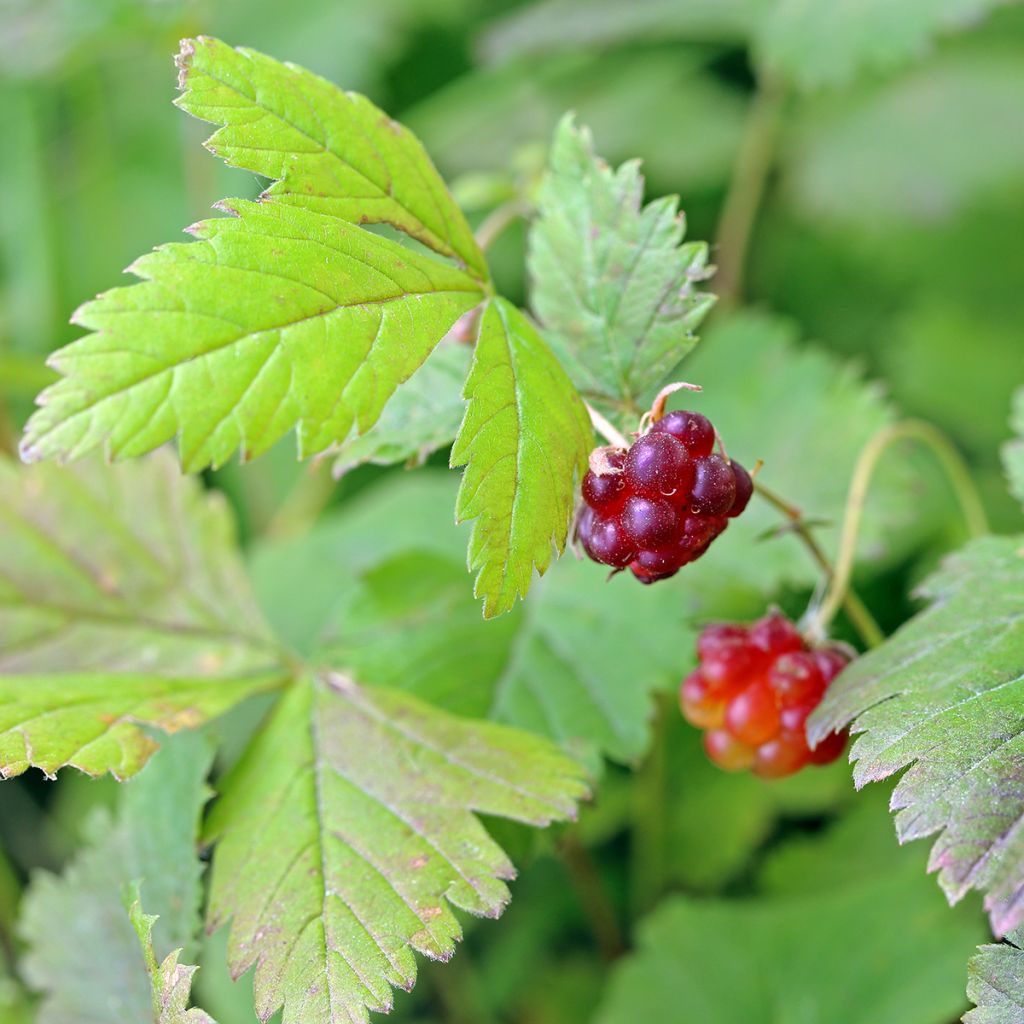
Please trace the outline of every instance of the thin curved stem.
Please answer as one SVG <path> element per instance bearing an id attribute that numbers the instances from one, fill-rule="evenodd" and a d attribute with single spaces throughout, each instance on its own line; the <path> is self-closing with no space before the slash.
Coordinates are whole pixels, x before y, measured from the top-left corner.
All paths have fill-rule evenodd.
<path id="1" fill-rule="evenodd" d="M 806 523 L 800 510 L 755 479 L 753 490 L 789 520 L 793 531 L 805 546 L 814 561 L 831 584 L 835 582 L 836 572 L 824 551 Z M 876 647 L 884 641 L 886 637 L 866 606 L 853 589 L 847 586 L 840 600 L 849 619 L 867 647 Z M 820 622 L 828 621 L 819 617 Z"/>
<path id="2" fill-rule="evenodd" d="M 818 612 L 818 620 L 824 627 L 830 622 L 848 591 L 855 561 L 857 541 L 869 486 L 880 457 L 893 444 L 902 440 L 915 440 L 929 448 L 940 462 L 958 499 L 969 534 L 974 538 L 989 533 L 987 516 L 964 459 L 944 434 L 931 424 L 920 420 L 906 420 L 882 428 L 869 441 L 862 450 L 854 469 L 849 489 L 835 572 Z"/>
<path id="3" fill-rule="evenodd" d="M 475 233 L 475 239 L 481 251 L 486 252 L 497 238 L 516 220 L 529 214 L 529 207 L 523 199 L 515 198 L 501 204 L 491 211 L 478 226 Z"/>
<path id="4" fill-rule="evenodd" d="M 586 407 L 592 423 L 596 431 L 613 446 L 623 448 L 629 448 L 630 444 L 623 434 L 618 431 L 603 415 L 587 403 Z"/>

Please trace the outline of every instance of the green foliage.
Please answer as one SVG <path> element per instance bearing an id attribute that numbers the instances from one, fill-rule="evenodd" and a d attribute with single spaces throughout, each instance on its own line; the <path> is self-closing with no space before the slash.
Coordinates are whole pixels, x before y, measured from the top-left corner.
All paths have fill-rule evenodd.
<path id="1" fill-rule="evenodd" d="M 178 960 L 181 950 L 170 952 L 161 964 L 157 963 L 153 946 L 152 931 L 159 916 L 145 914 L 142 908 L 139 883 L 135 882 L 124 896 L 130 921 L 139 939 L 152 989 L 154 1024 L 217 1024 L 208 1014 L 197 1008 L 189 1009 L 192 979 L 198 967 L 179 965 Z"/>
<path id="2" fill-rule="evenodd" d="M 968 962 L 968 998 L 977 1005 L 963 1017 L 964 1024 L 1016 1024 L 1024 1014 L 1024 946 L 1024 933 L 1015 932 L 1004 943 L 981 946 L 977 954 Z"/>
<path id="3" fill-rule="evenodd" d="M 861 658 L 842 673 L 808 723 L 808 735 L 816 741 L 835 729 L 849 725 L 859 736 L 851 752 L 857 786 L 887 777 L 908 766 L 892 797 L 901 842 L 938 833 L 929 862 L 950 900 L 955 902 L 973 888 L 983 890 L 994 930 L 1002 935 L 1021 924 L 1022 865 L 1020 823 L 1024 807 L 1016 781 L 1020 763 L 1024 716 L 1019 690 L 1024 668 L 1024 634 L 1019 597 L 1024 589 L 1024 559 L 1019 536 L 978 540 L 953 557 L 921 589 L 932 605 L 901 628 L 886 644 Z"/>
<path id="4" fill-rule="evenodd" d="M 0 680 L 0 776 L 11 777 L 34 765 L 51 774 L 67 763 L 93 775 L 110 771 L 120 779 L 136 773 L 156 747 L 139 725 L 144 723 L 168 731 L 200 725 L 253 692 L 275 685 L 283 676 L 274 642 L 252 600 L 234 546 L 233 528 L 222 499 L 179 475 L 170 457 L 162 454 L 133 467 L 111 468 L 92 460 L 70 467 L 40 466 L 25 470 L 0 457 Z"/>
<path id="5" fill-rule="evenodd" d="M 845 830 L 833 830 L 814 844 L 813 856 L 791 856 L 783 844 L 771 889 L 757 898 L 700 900 L 681 896 L 671 897 L 640 924 L 636 951 L 616 966 L 596 1021 L 601 1024 L 640 1020 L 661 1024 L 690 1019 L 726 1024 L 758 1024 L 785 1020 L 856 1024 L 883 1021 L 930 1024 L 951 1019 L 961 1006 L 960 963 L 983 929 L 967 907 L 951 913 L 922 873 L 919 859 L 889 843 L 886 852 L 869 861 L 858 854 L 877 831 L 878 815 L 856 813 Z M 845 877 L 829 879 L 828 872 L 836 860 L 848 865 Z"/>
<path id="6" fill-rule="evenodd" d="M 184 41 L 177 61 L 182 93 L 175 103 L 193 115 L 221 125 L 205 145 L 231 165 L 253 171 L 276 182 L 260 198 L 323 213 L 353 224 L 388 223 L 439 253 L 457 260 L 482 282 L 488 280 L 487 266 L 469 227 L 418 139 L 362 96 L 341 91 L 331 83 L 295 65 L 281 63 L 249 49 L 235 49 L 216 39 L 202 37 Z"/>
<path id="7" fill-rule="evenodd" d="M 613 171 L 595 155 L 591 134 L 566 117 L 556 131 L 548 171 L 538 197 L 540 216 L 531 233 L 529 260 L 533 302 L 554 348 L 586 399 L 625 422 L 638 419 L 643 400 L 697 341 L 693 333 L 715 301 L 713 295 L 695 292 L 695 284 L 707 275 L 708 248 L 705 243 L 682 243 L 686 223 L 673 196 L 642 205 L 644 181 L 634 160 Z"/>
<path id="8" fill-rule="evenodd" d="M 477 572 L 474 595 L 483 598 L 485 618 L 510 610 L 516 598 L 526 595 L 535 568 L 542 575 L 551 563 L 553 550 L 562 551 L 575 501 L 575 478 L 582 477 L 594 439 L 587 411 L 562 368 L 525 315 L 499 297 L 484 311 L 465 393 L 468 405 L 451 453 L 452 466 L 466 466 L 456 504 L 457 520 L 475 520 L 468 553 L 469 570 Z"/>
<path id="9" fill-rule="evenodd" d="M 859 0 L 839 5 L 808 3 L 804 0 L 777 0 L 764 6 L 766 11 L 759 33 L 757 49 L 767 69 L 805 89 L 849 84 L 858 74 L 870 71 L 889 71 L 910 60 L 922 58 L 935 36 L 969 26 L 1005 0 L 904 0 L 899 4 L 883 0 Z"/>
<path id="10" fill-rule="evenodd" d="M 122 905 L 122 888 L 134 880 L 143 880 L 148 905 L 159 913 L 154 940 L 158 949 L 193 949 L 200 922 L 202 866 L 196 855 L 200 813 L 210 794 L 205 784 L 213 753 L 207 736 L 187 732 L 168 741 L 142 773 L 122 790 L 116 823 L 100 811 L 88 823 L 88 842 L 59 877 L 41 872 L 34 876 L 23 904 L 20 932 L 28 948 L 22 964 L 27 983 L 44 995 L 37 1024 L 136 1024 L 151 1017 L 152 993 L 138 939 Z"/>
<path id="11" fill-rule="evenodd" d="M 1016 47 L 979 54 L 970 50 L 951 52 L 898 78 L 849 95 L 829 97 L 808 106 L 794 124 L 794 144 L 786 160 L 785 192 L 789 201 L 808 217 L 831 221 L 858 231 L 870 229 L 875 236 L 905 222 L 924 224 L 948 221 L 977 201 L 998 192 L 1019 179 L 1024 165 L 1024 139 L 1009 129 L 1024 99 L 1024 76 Z M 947 131 L 950 122 L 961 126 L 955 136 Z M 896 14 L 903 7 L 882 2 Z M 985 110 L 985 117 L 974 116 L 977 110 Z"/>
<path id="12" fill-rule="evenodd" d="M 448 904 L 478 915 L 497 917 L 509 898 L 505 881 L 515 876 L 511 863 L 473 815 L 474 811 L 540 825 L 566 818 L 585 791 L 577 765 L 540 740 L 496 725 L 464 722 L 394 690 L 359 691 L 345 676 L 328 672 L 293 686 L 224 786 L 207 825 L 207 837 L 217 841 L 210 909 L 212 927 L 234 916 L 228 956 L 237 975 L 255 963 L 255 1003 L 262 1020 L 283 1005 L 285 1022 L 369 1020 L 367 1010 L 390 1010 L 392 986 L 413 987 L 416 971 L 412 950 L 448 960 L 462 931 Z"/>
<path id="13" fill-rule="evenodd" d="M 372 428 L 364 434 L 349 437 L 333 449 L 335 475 L 340 476 L 362 464 L 392 465 L 396 463 L 419 464 L 434 451 L 450 444 L 455 437 L 465 409 L 462 393 L 463 382 L 468 372 L 472 354 L 470 346 L 457 343 L 441 343 L 410 380 L 398 390 Z"/>
<path id="14" fill-rule="evenodd" d="M 1005 444 L 1003 448 L 1003 459 L 1011 491 L 1017 499 L 1024 503 L 1024 390 L 1019 390 L 1015 396 L 1013 413 L 1011 425 L 1018 438 Z"/>

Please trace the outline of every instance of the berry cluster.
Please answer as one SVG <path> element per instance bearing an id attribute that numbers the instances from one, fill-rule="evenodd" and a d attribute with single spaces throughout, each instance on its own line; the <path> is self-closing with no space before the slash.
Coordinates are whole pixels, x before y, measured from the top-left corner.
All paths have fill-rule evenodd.
<path id="1" fill-rule="evenodd" d="M 620 569 L 628 567 L 643 584 L 672 577 L 681 566 L 700 557 L 727 525 L 728 519 L 739 515 L 746 508 L 753 490 L 752 478 L 741 465 L 713 452 L 716 432 L 708 419 L 699 413 L 677 410 L 662 417 L 627 449 L 617 448 L 600 449 L 582 483 L 584 505 L 576 531 L 583 548 L 593 560 Z"/>
<path id="2" fill-rule="evenodd" d="M 777 778 L 792 774 L 808 763 L 820 765 L 835 761 L 845 748 L 846 733 L 832 733 L 813 750 L 808 749 L 804 722 L 821 700 L 828 685 L 850 661 L 846 653 L 834 646 L 810 650 L 791 622 L 775 611 L 748 628 L 737 624 L 715 624 L 704 629 L 696 643 L 700 666 L 683 681 L 680 698 L 683 714 L 692 725 L 705 729 L 704 747 L 711 760 L 726 770 L 751 769 L 762 778 Z"/>

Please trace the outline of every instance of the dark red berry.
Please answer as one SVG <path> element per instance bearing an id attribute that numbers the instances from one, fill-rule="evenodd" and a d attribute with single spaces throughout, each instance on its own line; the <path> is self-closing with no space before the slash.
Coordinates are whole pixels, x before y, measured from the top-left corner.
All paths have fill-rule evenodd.
<path id="1" fill-rule="evenodd" d="M 808 703 L 816 704 L 824 690 L 826 684 L 814 655 L 811 651 L 790 651 L 779 656 L 770 670 L 768 678 L 780 707 L 798 706 Z"/>
<path id="2" fill-rule="evenodd" d="M 598 511 L 607 512 L 618 510 L 627 496 L 625 478 L 622 472 L 626 453 L 624 449 L 610 449 L 605 452 L 605 460 L 608 466 L 608 471 L 597 475 L 592 469 L 586 473 L 582 482 L 582 496 L 588 505 Z"/>
<path id="3" fill-rule="evenodd" d="M 719 454 L 711 454 L 697 460 L 695 466 L 695 477 L 691 492 L 690 506 L 692 511 L 701 515 L 723 516 L 730 510 L 736 498 L 736 477 L 728 461 Z"/>
<path id="4" fill-rule="evenodd" d="M 839 758 L 845 749 L 848 736 L 844 733 L 833 733 L 824 738 L 809 754 L 809 761 L 816 765 L 823 765 L 831 763 Z"/>
<path id="5" fill-rule="evenodd" d="M 746 469 L 733 459 L 731 466 L 735 477 L 736 489 L 734 501 L 727 514 L 731 518 L 735 518 L 743 512 L 749 503 L 754 489 L 753 481 Z"/>
<path id="6" fill-rule="evenodd" d="M 619 516 L 620 522 L 625 532 L 636 544 L 639 548 L 658 548 L 663 547 L 677 540 L 679 535 L 679 516 L 674 506 L 666 499 L 656 499 L 639 496 L 632 496 L 627 499 Z"/>
<path id="7" fill-rule="evenodd" d="M 684 563 L 684 554 L 677 546 L 659 549 L 643 549 L 638 552 L 632 565 L 637 567 L 646 575 L 654 574 L 673 573 Z"/>
<path id="8" fill-rule="evenodd" d="M 689 493 L 693 483 L 693 462 L 688 452 L 675 437 L 663 433 L 648 433 L 637 440 L 628 451 L 625 462 L 624 471 L 627 483 L 635 492 L 653 497 L 671 498 Z"/>
<path id="9" fill-rule="evenodd" d="M 803 639 L 793 623 L 778 612 L 773 611 L 750 626 L 750 641 L 763 650 L 777 655 L 789 651 L 804 650 L 805 646 Z"/>
<path id="10" fill-rule="evenodd" d="M 645 569 L 634 561 L 629 567 L 634 577 L 644 584 L 649 584 L 670 578 L 675 575 L 677 570 L 661 571 L 650 571 Z"/>
<path id="11" fill-rule="evenodd" d="M 617 518 L 613 517 L 604 518 L 595 514 L 591 519 L 581 521 L 579 528 L 579 538 L 588 555 L 594 560 L 613 567 L 622 568 L 629 564 L 636 552 L 636 545 L 629 539 Z"/>
<path id="12" fill-rule="evenodd" d="M 748 637 L 748 630 L 739 624 L 729 623 L 713 623 L 704 628 L 698 638 L 697 645 L 698 656 L 703 659 L 709 656 L 720 647 L 744 643 Z"/>
<path id="13" fill-rule="evenodd" d="M 664 432 L 676 437 L 695 458 L 707 455 L 712 452 L 715 441 L 715 431 L 710 421 L 700 413 L 682 410 L 667 413 L 651 427 L 652 432 Z"/>

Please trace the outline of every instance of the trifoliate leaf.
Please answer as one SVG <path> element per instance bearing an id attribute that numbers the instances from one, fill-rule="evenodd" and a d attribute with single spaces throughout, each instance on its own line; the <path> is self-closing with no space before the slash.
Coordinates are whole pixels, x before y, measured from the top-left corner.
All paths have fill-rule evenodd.
<path id="1" fill-rule="evenodd" d="M 192 979 L 198 967 L 178 964 L 181 949 L 169 953 L 162 963 L 157 963 L 153 946 L 152 931 L 159 915 L 146 915 L 142 908 L 139 883 L 135 881 L 124 895 L 129 919 L 137 935 L 143 954 L 152 990 L 154 1024 L 217 1024 L 210 1016 L 198 1008 L 189 1009 Z"/>
<path id="2" fill-rule="evenodd" d="M 272 686 L 284 677 L 279 651 L 252 599 L 235 550 L 233 526 L 222 499 L 180 475 L 170 455 L 162 453 L 129 467 L 110 467 L 93 460 L 70 467 L 21 467 L 0 458 L 0 776 L 11 777 L 34 765 L 50 775 L 66 764 L 95 775 L 109 770 L 122 779 L 138 771 L 157 746 L 138 726 L 144 723 L 168 731 L 197 726 L 256 691 Z"/>
<path id="3" fill-rule="evenodd" d="M 361 690 L 340 674 L 325 673 L 290 690 L 225 785 L 209 819 L 208 836 L 217 840 L 210 908 L 211 928 L 234 917 L 228 953 L 236 975 L 255 965 L 255 1004 L 261 1020 L 283 1006 L 283 1024 L 368 1021 L 368 1010 L 387 1011 L 392 1003 L 392 986 L 413 987 L 416 970 L 413 950 L 437 959 L 449 959 L 461 930 L 449 904 L 478 915 L 498 917 L 509 897 L 505 881 L 515 875 L 511 862 L 487 834 L 474 811 L 540 825 L 570 817 L 584 790 L 577 766 L 542 739 L 495 724 L 462 721 L 394 690 Z"/>
<path id="4" fill-rule="evenodd" d="M 489 277 L 485 261 L 465 219 L 417 138 L 359 94 L 342 91 L 331 83 L 294 64 L 284 64 L 250 49 L 234 49 L 215 38 L 184 39 L 178 58 L 180 96 L 175 103 L 201 119 L 222 125 L 209 139 L 206 147 L 232 165 L 278 180 L 263 194 L 266 199 L 331 215 L 356 224 L 388 223 L 442 254 L 458 260 L 483 282 Z"/>
<path id="5" fill-rule="evenodd" d="M 984 198 L 1016 184 L 1024 171 L 1024 135 L 1011 129 L 1024 102 L 1024 71 L 1016 51 L 978 53 L 948 53 L 906 74 L 847 96 L 830 97 L 809 105 L 794 126 L 782 184 L 790 203 L 817 225 L 829 220 L 852 231 L 892 234 L 895 224 L 932 224 L 946 222 Z M 895 13 L 903 6 L 878 0 Z M 831 18 L 832 8 L 820 7 L 823 16 Z M 949 132 L 951 122 L 960 126 L 956 133 Z M 974 116 L 981 108 L 987 112 L 985 118 Z"/>
<path id="6" fill-rule="evenodd" d="M 319 657 L 334 664 L 349 664 L 363 682 L 402 688 L 460 714 L 482 716 L 535 731 L 574 746 L 592 749 L 621 761 L 637 760 L 646 748 L 653 709 L 652 692 L 676 683 L 693 648 L 693 638 L 675 608 L 650 590 L 625 594 L 621 579 L 607 584 L 595 579 L 589 567 L 569 557 L 560 561 L 512 614 L 494 623 L 483 622 L 464 585 L 464 572 L 459 562 L 436 553 L 409 551 L 384 561 L 365 575 L 362 587 L 336 613 L 336 638 Z M 633 655 L 638 648 L 645 652 L 642 660 Z"/>
<path id="7" fill-rule="evenodd" d="M 967 996 L 977 1006 L 962 1017 L 964 1024 L 1019 1024 L 1024 1018 L 1024 932 L 1018 931 L 1007 937 L 1007 941 L 999 944 L 990 944 L 979 947 L 978 953 L 968 962 Z"/>
<path id="8" fill-rule="evenodd" d="M 41 407 L 28 423 L 22 449 L 23 459 L 73 458 L 100 444 L 112 458 L 140 455 L 177 436 L 183 464 L 189 471 L 223 464 L 237 448 L 247 459 L 261 453 L 296 426 L 300 457 L 317 453 L 373 425 L 397 386 L 413 374 L 460 315 L 481 301 L 480 285 L 463 271 L 336 219 L 295 206 L 234 201 L 226 209 L 238 215 L 202 222 L 190 229 L 198 241 L 165 245 L 131 265 L 143 283 L 107 292 L 78 310 L 74 321 L 95 331 L 56 353 L 50 361 L 65 377 L 40 395 Z"/>
<path id="9" fill-rule="evenodd" d="M 633 426 L 643 408 L 641 402 L 695 344 L 694 331 L 713 304 L 713 296 L 695 291 L 695 284 L 707 274 L 708 249 L 704 243 L 682 243 L 686 226 L 675 197 L 662 198 L 642 207 L 643 179 L 634 160 L 613 171 L 595 155 L 591 134 L 566 117 L 556 131 L 548 172 L 539 194 L 540 218 L 531 231 L 529 258 L 533 305 L 559 358 L 586 399 L 603 411 Z"/>
<path id="10" fill-rule="evenodd" d="M 462 392 L 472 356 L 472 348 L 465 343 L 440 344 L 409 381 L 400 387 L 372 428 L 364 434 L 350 437 L 335 449 L 334 473 L 337 477 L 364 463 L 388 465 L 400 462 L 419 463 L 436 450 L 450 444 L 455 437 L 466 407 Z"/>
<path id="11" fill-rule="evenodd" d="M 543 574 L 551 563 L 553 552 L 563 548 L 575 500 L 576 477 L 583 475 L 594 438 L 587 411 L 561 366 L 525 315 L 500 297 L 488 306 L 482 318 L 472 366 L 465 390 L 468 405 L 451 453 L 451 466 L 466 466 L 455 509 L 458 521 L 474 520 L 468 555 L 469 570 L 477 572 L 474 595 L 484 599 L 484 617 L 492 617 L 510 609 L 529 589 L 534 569 Z"/>
<path id="12" fill-rule="evenodd" d="M 952 914 L 919 872 L 903 870 L 825 893 L 797 897 L 703 901 L 674 896 L 640 924 L 637 951 L 617 963 L 594 1024 L 674 1024 L 678 1021 L 712 1021 L 716 1024 L 775 1024 L 780 1021 L 873 1024 L 883 1021 L 904 1024 L 932 1024 L 953 1019 L 963 1006 L 962 962 L 978 938 L 978 921 L 966 911 Z"/>
<path id="13" fill-rule="evenodd" d="M 207 736 L 188 732 L 169 740 L 140 775 L 122 788 L 116 824 L 103 812 L 89 821 L 89 840 L 60 877 L 41 872 L 33 878 L 23 904 L 20 932 L 28 947 L 22 966 L 28 983 L 43 994 L 38 1024 L 137 1024 L 151 1018 L 152 994 L 140 945 L 122 903 L 123 886 L 142 878 L 148 906 L 159 913 L 154 942 L 161 952 L 176 949 L 194 950 L 200 919 L 202 866 L 196 852 L 200 814 L 209 794 L 205 780 L 214 754 Z"/>
<path id="14" fill-rule="evenodd" d="M 1011 426 L 1017 436 L 1015 440 L 1006 443 L 1003 448 L 1003 460 L 1011 491 L 1020 501 L 1024 503 L 1024 388 L 1015 395 Z"/>
<path id="15" fill-rule="evenodd" d="M 983 16 L 1006 0 L 902 0 L 897 4 L 886 0 L 861 0 L 840 4 L 817 4 L 801 0 L 783 0 L 767 6 L 758 34 L 760 56 L 768 70 L 805 89 L 848 84 L 861 72 L 887 71 L 925 55 L 935 37 L 974 27 Z"/>
<path id="16" fill-rule="evenodd" d="M 839 676 L 808 723 L 808 734 L 815 743 L 832 730 L 848 726 L 859 735 L 851 751 L 856 785 L 882 779 L 906 768 L 891 798 L 901 842 L 938 833 L 929 861 L 951 903 L 973 889 L 984 890 L 993 928 L 999 936 L 1017 927 L 1024 918 L 1024 795 L 1019 784 L 1024 745 L 1024 703 L 1019 692 L 1024 674 L 1024 537 L 991 537 L 974 542 L 953 557 L 921 589 L 933 605 L 904 625 L 888 642 L 855 662 Z"/>

